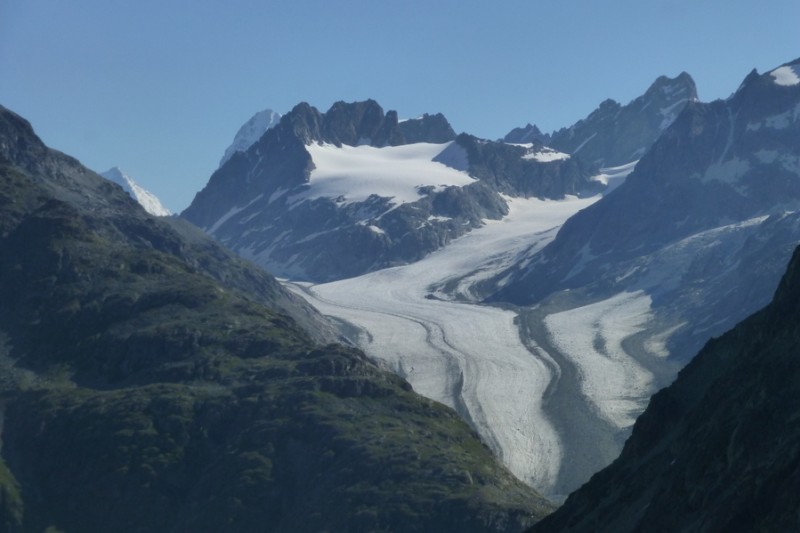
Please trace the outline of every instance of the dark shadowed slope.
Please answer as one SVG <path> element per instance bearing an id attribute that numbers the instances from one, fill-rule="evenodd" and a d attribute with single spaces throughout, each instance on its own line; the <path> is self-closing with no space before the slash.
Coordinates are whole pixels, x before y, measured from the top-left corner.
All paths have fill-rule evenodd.
<path id="1" fill-rule="evenodd" d="M 536 532 L 574 532 L 785 531 L 800 531 L 800 388 L 800 252 L 796 251 L 771 304 L 721 337 L 710 341 L 680 374 L 675 383 L 653 396 L 649 406 L 637 421 L 619 459 L 570 496 L 564 506 L 532 530 Z"/>
<path id="2" fill-rule="evenodd" d="M 24 120 L 0 107 L 0 420 L 3 428 L 0 467 L 0 529 L 7 531 L 129 531 L 518 531 L 546 513 L 550 505 L 504 470 L 470 429 L 449 409 L 415 395 L 404 380 L 379 370 L 357 350 L 314 342 L 326 339 L 326 323 L 315 312 L 285 293 L 274 279 L 239 260 L 184 222 L 152 218 L 118 187 L 85 169 L 75 160 L 45 147 Z"/>

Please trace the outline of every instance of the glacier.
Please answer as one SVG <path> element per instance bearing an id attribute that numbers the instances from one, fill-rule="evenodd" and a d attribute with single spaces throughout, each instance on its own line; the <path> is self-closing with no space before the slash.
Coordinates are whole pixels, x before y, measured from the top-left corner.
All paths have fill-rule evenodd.
<path id="1" fill-rule="evenodd" d="M 565 455 L 563 437 L 553 422 L 549 399 L 563 372 L 554 351 L 566 352 L 568 358 L 579 360 L 574 348 L 583 349 L 586 337 L 574 337 L 568 322 L 574 318 L 590 323 L 605 312 L 602 304 L 583 311 L 555 312 L 543 323 L 549 328 L 544 337 L 521 332 L 519 310 L 480 304 L 474 286 L 545 246 L 570 216 L 600 199 L 601 195 L 586 198 L 568 197 L 560 201 L 506 197 L 510 214 L 501 220 L 490 221 L 418 262 L 324 284 L 285 281 L 286 285 L 325 314 L 351 326 L 350 338 L 372 358 L 407 379 L 418 393 L 450 406 L 466 419 L 514 474 L 554 500 L 561 500 L 577 482 L 572 475 L 565 482 L 562 471 L 571 458 Z M 652 392 L 653 375 L 619 348 L 626 338 L 643 330 L 642 320 L 648 317 L 649 299 L 636 294 L 610 301 L 608 306 L 625 320 L 606 320 L 592 333 L 605 338 L 617 357 L 598 365 L 603 374 L 582 380 L 574 393 L 592 406 L 601 405 L 598 424 L 612 424 L 615 430 L 628 431 L 633 416 Z M 605 170 L 598 180 L 619 182 L 633 169 L 633 164 Z M 606 397 L 616 402 L 607 406 Z"/>

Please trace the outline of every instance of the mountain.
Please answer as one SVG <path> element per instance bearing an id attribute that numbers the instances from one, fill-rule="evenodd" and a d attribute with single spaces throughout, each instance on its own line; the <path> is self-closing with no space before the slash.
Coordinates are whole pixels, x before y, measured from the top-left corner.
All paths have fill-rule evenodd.
<path id="1" fill-rule="evenodd" d="M 266 109 L 257 113 L 241 126 L 234 138 L 233 142 L 225 151 L 223 156 L 220 161 L 219 166 L 223 166 L 235 153 L 245 151 L 259 140 L 267 130 L 279 123 L 281 116 L 280 114 L 270 109 Z"/>
<path id="2" fill-rule="evenodd" d="M 788 531 L 800 530 L 800 426 L 790 422 L 800 417 L 800 341 L 800 251 L 796 251 L 771 303 L 719 338 L 711 340 L 681 372 L 673 384 L 656 394 L 636 423 L 620 457 L 568 498 L 564 506 L 533 528 L 532 532 L 569 532 Z"/>
<path id="3" fill-rule="evenodd" d="M 549 504 L 499 466 L 488 450 L 453 410 L 415 395 L 405 381 L 376 367 L 359 350 L 327 343 L 332 331 L 328 322 L 257 267 L 239 259 L 183 220 L 150 216 L 120 188 L 81 166 L 77 160 L 45 147 L 24 120 L 0 106 L 0 425 L 0 523 L 4 531 L 487 531 L 517 531 L 549 512 Z"/>
<path id="4" fill-rule="evenodd" d="M 555 488 L 567 492 L 579 487 L 590 474 L 609 464 L 618 454 L 637 416 L 644 410 L 651 395 L 671 382 L 680 368 L 712 337 L 721 334 L 767 303 L 778 284 L 783 268 L 800 240 L 800 100 L 800 85 L 781 84 L 783 72 L 799 68 L 796 61 L 761 75 L 753 71 L 730 98 L 710 103 L 690 102 L 635 167 L 624 183 L 601 199 L 568 219 L 545 247 L 539 235 L 532 235 L 529 250 L 518 253 L 509 267 L 479 282 L 471 291 L 486 297 L 486 301 L 520 306 L 520 334 L 556 368 L 544 408 L 564 444 L 565 458 Z"/>
<path id="5" fill-rule="evenodd" d="M 508 207 L 501 194 L 558 198 L 600 188 L 582 162 L 534 146 L 522 147 L 484 141 L 465 134 L 456 136 L 443 115 L 428 115 L 400 122 L 395 111 L 385 112 L 374 100 L 352 103 L 337 102 L 325 114 L 304 103 L 298 105 L 254 145 L 219 168 L 181 216 L 200 227 L 237 252 L 280 276 L 317 281 L 340 279 L 391 266 L 413 262 L 488 220 L 505 216 Z"/>
<path id="6" fill-rule="evenodd" d="M 548 145 L 550 143 L 551 139 L 550 135 L 542 133 L 540 129 L 535 125 L 528 124 L 524 127 L 513 128 L 502 140 L 503 142 L 511 144 L 521 144 L 532 143 L 544 145 Z"/>
<path id="7" fill-rule="evenodd" d="M 780 265 L 786 263 L 800 234 L 797 229 L 800 203 L 800 147 L 795 141 L 800 135 L 800 85 L 779 85 L 774 74 L 784 68 L 797 68 L 795 62 L 760 76 L 753 71 L 731 98 L 710 103 L 691 102 L 643 158 L 623 185 L 595 204 L 568 220 L 552 243 L 505 274 L 506 283 L 495 298 L 522 304 L 536 302 L 558 291 L 568 289 L 598 295 L 640 290 L 648 292 L 658 307 L 673 307 L 672 314 L 687 316 L 688 311 L 699 313 L 691 322 L 694 329 L 721 333 L 767 302 L 780 276 Z M 698 334 L 692 353 L 703 344 L 708 333 Z"/>
<path id="8" fill-rule="evenodd" d="M 651 85 L 643 95 L 624 105 L 610 99 L 604 101 L 587 117 L 567 128 L 563 128 L 545 137 L 535 126 L 514 129 L 504 138 L 504 142 L 532 142 L 524 139 L 537 140 L 559 151 L 578 156 L 587 162 L 602 167 L 614 167 L 640 159 L 666 128 L 672 123 L 687 104 L 697 100 L 696 84 L 687 73 L 683 72 L 673 79 L 662 75 Z"/>
<path id="9" fill-rule="evenodd" d="M 116 166 L 104 172 L 100 173 L 101 176 L 119 185 L 149 213 L 155 216 L 170 216 L 172 213 L 162 205 L 160 201 L 154 194 L 138 185 L 131 177 L 125 174 Z"/>

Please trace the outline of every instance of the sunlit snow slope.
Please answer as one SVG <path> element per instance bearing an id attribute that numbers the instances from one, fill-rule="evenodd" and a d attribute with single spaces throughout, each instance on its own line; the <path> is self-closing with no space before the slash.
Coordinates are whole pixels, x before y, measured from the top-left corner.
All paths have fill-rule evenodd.
<path id="1" fill-rule="evenodd" d="M 587 199 L 569 198 L 561 201 L 509 198 L 510 214 L 501 221 L 491 221 L 417 263 L 375 272 L 355 278 L 320 285 L 296 284 L 292 286 L 323 312 L 353 325 L 358 331 L 355 339 L 365 351 L 408 379 L 416 391 L 453 407 L 472 423 L 486 441 L 517 476 L 546 493 L 553 495 L 563 459 L 561 439 L 545 413 L 547 390 L 558 370 L 548 353 L 530 339 L 523 341 L 517 325 L 515 312 L 494 307 L 444 299 L 452 297 L 469 300 L 471 285 L 496 273 L 518 258 L 521 253 L 531 253 L 530 246 L 542 247 L 553 238 L 559 226 L 571 215 L 600 198 L 596 196 Z"/>
<path id="2" fill-rule="evenodd" d="M 323 198 L 338 199 L 341 203 L 364 202 L 372 195 L 392 199 L 393 205 L 416 201 L 421 197 L 420 188 L 427 187 L 465 186 L 475 181 L 467 172 L 454 169 L 433 160 L 454 143 L 450 142 L 442 144 L 422 143 L 377 148 L 368 145 L 354 146 L 311 143 L 305 147 L 311 155 L 315 167 L 311 173 L 307 190 L 291 200 Z"/>

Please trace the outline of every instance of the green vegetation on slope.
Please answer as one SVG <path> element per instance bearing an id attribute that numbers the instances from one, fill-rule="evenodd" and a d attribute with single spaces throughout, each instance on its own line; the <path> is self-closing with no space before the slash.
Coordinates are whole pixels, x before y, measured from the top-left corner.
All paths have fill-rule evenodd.
<path id="1" fill-rule="evenodd" d="M 186 228 L 148 216 L 121 191 L 62 155 L 45 149 L 20 118 L 0 108 L 0 341 L 0 403 L 4 412 L 0 472 L 0 524 L 10 531 L 290 531 L 518 531 L 550 511 L 549 504 L 509 474 L 454 411 L 415 395 L 403 379 L 378 369 L 359 351 L 341 346 L 316 344 L 327 335 L 303 330 L 298 324 L 325 329 L 324 320 L 293 300 L 272 280 Z"/>

